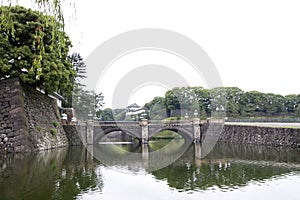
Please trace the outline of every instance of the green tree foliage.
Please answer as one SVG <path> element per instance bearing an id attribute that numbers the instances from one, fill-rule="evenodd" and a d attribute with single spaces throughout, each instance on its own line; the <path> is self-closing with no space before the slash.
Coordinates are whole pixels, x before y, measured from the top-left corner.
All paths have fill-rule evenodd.
<path id="1" fill-rule="evenodd" d="M 117 121 L 122 121 L 126 119 L 126 109 L 113 109 L 112 111 L 114 120 Z"/>
<path id="2" fill-rule="evenodd" d="M 73 88 L 72 81 L 76 74 L 67 58 L 67 57 L 71 43 L 67 34 L 63 31 L 62 26 L 59 22 L 52 23 L 48 23 L 48 19 L 54 21 L 52 17 L 44 15 L 42 13 L 18 6 L 12 7 L 6 7 L 2 6 L 0 10 L 0 15 L 2 16 L 8 13 L 15 31 L 12 31 L 6 26 L 1 23 L 0 30 L 0 79 L 18 77 L 25 83 L 35 86 L 43 87 L 47 93 L 57 92 L 64 93 L 70 93 Z M 59 32 L 59 36 L 63 36 L 63 46 L 62 43 L 62 39 L 52 34 L 54 29 Z"/>
<path id="3" fill-rule="evenodd" d="M 300 102 L 299 94 L 298 96 L 293 94 L 292 95 L 288 95 L 285 97 L 285 101 L 284 104 L 286 108 L 289 113 L 293 113 L 295 110 L 295 109 Z"/>
<path id="4" fill-rule="evenodd" d="M 94 116 L 98 116 L 99 117 L 97 113 L 99 112 L 104 104 L 104 97 L 102 93 L 96 94 L 95 92 L 91 91 L 85 90 L 81 87 L 79 87 L 78 90 L 74 91 L 74 93 L 72 97 L 72 107 L 74 108 L 75 112 L 77 118 L 82 119 L 88 119 L 91 114 Z"/>
<path id="5" fill-rule="evenodd" d="M 90 114 L 99 116 L 99 112 L 104 105 L 104 97 L 102 93 L 101 92 L 97 94 L 95 92 L 86 90 L 85 86 L 82 82 L 86 77 L 87 79 L 86 72 L 87 66 L 81 55 L 78 53 L 73 53 L 72 55 L 68 57 L 69 62 L 72 63 L 73 68 L 76 72 L 76 76 L 73 80 L 74 89 L 73 90 L 73 94 L 67 97 L 68 98 L 69 106 L 74 108 L 76 113 L 77 117 L 81 119 L 86 119 Z M 69 104 L 72 103 L 71 105 Z"/>
<path id="6" fill-rule="evenodd" d="M 145 104 L 145 109 L 149 111 L 149 118 L 153 120 L 159 120 L 163 119 L 167 117 L 167 112 L 165 108 L 165 98 L 161 97 L 155 97 L 153 100 L 148 103 Z"/>
<path id="7" fill-rule="evenodd" d="M 231 116 L 237 116 L 241 115 L 242 109 L 241 103 L 244 92 L 240 89 L 236 87 L 228 87 L 230 88 L 226 88 L 226 112 Z"/>
<path id="8" fill-rule="evenodd" d="M 198 109 L 199 112 L 201 117 L 206 118 L 208 113 L 211 113 L 210 100 L 210 95 L 208 90 L 203 88 L 204 87 L 195 87 L 193 88 L 197 99 L 199 108 Z"/>
<path id="9" fill-rule="evenodd" d="M 51 46 L 56 49 L 61 53 L 67 44 L 65 42 L 65 37 L 61 31 L 64 27 L 64 18 L 62 8 L 62 0 L 32 0 L 31 3 L 31 7 L 35 8 L 35 9 L 48 14 L 40 16 L 40 20 L 45 22 L 46 24 L 50 24 L 53 28 L 51 33 L 52 41 Z M 8 9 L 1 9 L 4 7 L 0 7 L 0 9 L 4 14 L 0 14 L 0 26 L 6 28 L 8 32 L 14 35 L 16 28 L 15 28 L 11 13 L 10 11 L 13 5 L 18 4 L 18 1 L 9 0 L 5 0 L 0 2 L 0 6 L 8 5 Z M 75 0 L 68 0 L 68 6 L 74 10 L 76 10 L 75 5 Z M 41 40 L 37 45 L 39 48 L 43 49 L 44 42 L 45 41 Z M 36 59 L 35 65 L 40 65 L 42 59 Z M 43 55 L 43 50 L 39 53 L 41 58 Z M 48 17 L 47 15 L 51 15 L 53 17 Z M 44 35 L 41 32 L 40 36 Z M 59 41 L 57 44 L 57 40 Z"/>
<path id="10" fill-rule="evenodd" d="M 198 101 L 198 97 L 195 91 L 196 87 L 184 87 L 178 88 L 180 87 L 176 87 L 171 90 L 167 91 L 165 95 L 165 100 L 164 100 L 167 112 L 168 117 L 176 115 L 178 116 L 182 116 L 186 113 L 192 114 L 193 113 L 195 109 L 199 109 Z M 183 112 L 185 113 L 180 113 Z"/>
<path id="11" fill-rule="evenodd" d="M 115 119 L 114 120 L 113 110 L 110 108 L 106 108 L 106 109 L 98 111 L 97 113 L 102 121 L 114 121 Z"/>
<path id="12" fill-rule="evenodd" d="M 165 97 L 156 97 L 151 101 L 145 105 L 145 108 L 150 115 L 162 118 L 164 118 L 162 110 L 167 110 L 167 117 L 173 116 L 176 117 L 180 116 L 176 110 L 183 109 L 191 116 L 196 108 L 199 113 L 201 118 L 205 118 L 210 116 L 212 112 L 215 112 L 219 110 L 225 110 L 227 117 L 235 118 L 256 117 L 283 117 L 287 116 L 292 117 L 300 117 L 300 95 L 289 95 L 285 96 L 269 93 L 263 93 L 255 91 L 246 92 L 236 87 L 222 87 L 210 89 L 205 89 L 201 87 L 184 87 L 180 88 L 176 87 L 166 92 Z M 159 105 L 159 109 L 155 108 L 155 104 Z M 197 104 L 194 104 L 196 99 Z"/>
<path id="13" fill-rule="evenodd" d="M 86 86 L 80 82 L 82 81 L 80 80 L 87 78 L 86 73 L 87 73 L 86 71 L 87 67 L 85 62 L 82 57 L 79 53 L 73 53 L 72 55 L 68 56 L 68 60 L 72 63 L 73 68 L 76 72 L 76 76 L 74 82 L 75 80 L 75 85 L 79 87 L 82 86 Z"/>
<path id="14" fill-rule="evenodd" d="M 71 81 L 73 85 L 73 93 L 63 94 L 61 95 L 65 96 L 66 100 L 66 101 L 63 106 L 66 107 L 72 107 L 73 98 L 73 94 L 79 95 L 80 94 L 82 89 L 81 87 L 84 87 L 85 85 L 81 83 L 81 80 L 85 78 L 86 78 L 86 65 L 83 59 L 79 53 L 73 53 L 73 54 L 67 57 L 67 58 L 72 65 L 73 69 L 76 73 L 76 75 Z"/>

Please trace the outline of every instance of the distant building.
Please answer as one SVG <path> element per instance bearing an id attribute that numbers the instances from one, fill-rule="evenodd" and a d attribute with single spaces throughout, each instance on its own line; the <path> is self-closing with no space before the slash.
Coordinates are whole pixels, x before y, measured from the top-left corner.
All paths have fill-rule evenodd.
<path id="1" fill-rule="evenodd" d="M 135 103 L 132 104 L 127 107 L 126 116 L 131 116 L 129 117 L 137 119 L 137 117 L 138 117 L 143 113 L 145 113 L 145 111 L 143 107 L 139 106 Z"/>

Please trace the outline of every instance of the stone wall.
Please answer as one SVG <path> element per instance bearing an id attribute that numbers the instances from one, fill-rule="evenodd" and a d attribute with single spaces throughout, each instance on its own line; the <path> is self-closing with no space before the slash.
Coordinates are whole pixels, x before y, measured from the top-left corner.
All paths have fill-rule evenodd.
<path id="1" fill-rule="evenodd" d="M 290 128 L 279 128 L 267 127 L 247 126 L 225 125 L 219 141 L 227 142 L 231 142 L 245 144 L 252 144 L 272 146 L 282 146 L 296 148 L 300 148 L 300 129 Z"/>
<path id="2" fill-rule="evenodd" d="M 68 139 L 70 145 L 73 146 L 79 146 L 83 145 L 83 140 L 82 142 L 81 136 L 82 138 L 85 131 L 80 131 L 82 132 L 80 136 L 78 129 L 79 130 L 80 128 L 78 126 L 74 125 L 63 125 L 64 130 Z"/>
<path id="3" fill-rule="evenodd" d="M 26 141 L 28 134 L 26 119 L 24 112 L 23 98 L 23 94 L 22 89 L 18 80 L 19 79 L 11 79 L 9 80 L 1 81 L 0 84 L 0 138 L 1 136 L 0 143 L 0 153 L 17 151 L 15 152 L 25 151 L 31 148 L 29 143 Z"/>
<path id="4" fill-rule="evenodd" d="M 228 125 L 224 125 L 222 132 L 219 138 L 220 142 L 230 143 L 245 144 L 250 144 L 270 146 L 279 146 L 295 148 L 300 148 L 300 129 L 290 128 L 284 128 L 266 127 L 250 126 Z M 204 125 L 201 130 L 203 134 L 202 139 L 206 137 L 204 132 L 206 131 L 208 125 Z"/>
<path id="5" fill-rule="evenodd" d="M 0 153 L 13 152 L 26 152 L 42 150 L 60 147 L 68 145 L 68 140 L 60 124 L 60 118 L 57 106 L 55 100 L 45 95 L 26 85 L 20 83 L 19 79 L 0 80 L 0 85 Z"/>

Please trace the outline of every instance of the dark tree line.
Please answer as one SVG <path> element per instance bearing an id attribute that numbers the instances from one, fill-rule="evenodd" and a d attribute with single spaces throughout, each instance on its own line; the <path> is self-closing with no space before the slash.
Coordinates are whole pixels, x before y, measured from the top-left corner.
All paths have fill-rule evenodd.
<path id="1" fill-rule="evenodd" d="M 178 110 L 183 110 L 192 116 L 194 111 L 197 110 L 202 118 L 209 117 L 212 112 L 222 111 L 226 111 L 226 116 L 233 118 L 258 117 L 281 117 L 285 116 L 296 117 L 300 117 L 300 95 L 290 94 L 292 95 L 283 96 L 278 94 L 268 93 L 263 93 L 256 91 L 252 91 L 246 92 L 236 87 L 223 87 L 211 89 L 205 89 L 202 87 L 178 87 L 168 91 L 167 91 L 164 97 L 156 97 L 150 102 L 145 104 L 145 108 L 149 113 L 151 119 L 163 119 L 166 117 L 179 116 Z"/>

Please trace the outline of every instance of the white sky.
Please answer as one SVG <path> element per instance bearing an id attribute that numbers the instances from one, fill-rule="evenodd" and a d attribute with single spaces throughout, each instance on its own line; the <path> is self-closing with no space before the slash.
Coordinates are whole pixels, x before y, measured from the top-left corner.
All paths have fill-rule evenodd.
<path id="1" fill-rule="evenodd" d="M 157 28 L 168 29 L 183 34 L 198 43 L 207 53 L 213 61 L 219 72 L 224 86 L 236 86 L 246 91 L 255 90 L 286 95 L 292 93 L 300 94 L 299 80 L 300 64 L 300 1 L 284 0 L 280 1 L 272 0 L 254 0 L 250 1 L 232 0 L 221 1 L 212 0 L 208 1 L 190 0 L 186 1 L 172 0 L 153 0 L 149 1 L 135 0 L 114 0 L 106 1 L 76 0 L 76 19 L 67 20 L 66 30 L 71 37 L 74 46 L 72 51 L 79 52 L 86 59 L 94 49 L 105 41 L 118 34 L 140 28 Z M 127 101 L 141 104 L 164 92 L 165 88 L 156 89 L 149 92 L 149 87 L 144 92 L 140 90 Z M 102 89 L 109 108 L 109 90 L 114 91 L 110 83 L 105 85 L 106 89 Z M 71 6 L 64 10 L 67 15 L 74 11 Z M 111 78 L 111 83 L 118 81 Z M 159 64 L 157 57 L 155 63 Z M 118 73 L 117 69 L 114 74 Z"/>

